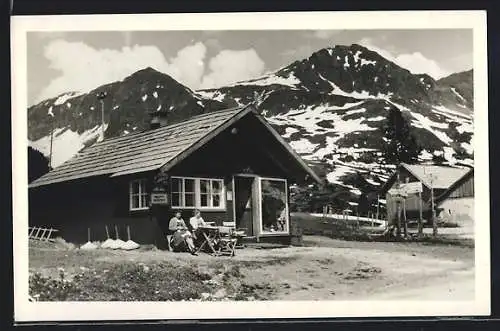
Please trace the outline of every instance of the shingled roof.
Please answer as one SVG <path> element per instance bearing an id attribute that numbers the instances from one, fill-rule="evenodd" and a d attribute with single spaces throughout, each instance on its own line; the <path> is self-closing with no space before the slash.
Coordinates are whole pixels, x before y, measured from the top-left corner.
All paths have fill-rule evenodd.
<path id="1" fill-rule="evenodd" d="M 447 189 L 458 180 L 470 171 L 470 168 L 458 168 L 442 166 L 430 165 L 415 165 L 403 164 L 404 167 L 425 185 L 431 188 L 430 174 L 433 178 L 432 187 L 438 189 Z"/>
<path id="2" fill-rule="evenodd" d="M 446 190 L 471 170 L 467 167 L 456 167 L 432 165 L 418 165 L 401 163 L 400 167 L 404 168 L 414 176 L 419 181 L 424 185 L 429 188 L 433 187 L 435 189 Z M 393 184 L 396 180 L 398 171 L 397 169 L 380 189 L 379 192 L 386 192 Z M 431 174 L 432 176 L 432 184 L 431 181 Z"/>
<path id="3" fill-rule="evenodd" d="M 31 183 L 29 187 L 31 188 L 83 178 L 105 175 L 112 177 L 155 170 L 164 167 L 170 167 L 182 159 L 181 156 L 188 154 L 244 116 L 252 112 L 259 116 L 252 106 L 241 107 L 207 113 L 195 116 L 185 121 L 148 131 L 105 140 L 84 149 L 71 159 Z M 278 135 L 278 140 L 296 157 L 308 173 L 318 180 L 316 175 L 312 171 L 286 144 Z"/>

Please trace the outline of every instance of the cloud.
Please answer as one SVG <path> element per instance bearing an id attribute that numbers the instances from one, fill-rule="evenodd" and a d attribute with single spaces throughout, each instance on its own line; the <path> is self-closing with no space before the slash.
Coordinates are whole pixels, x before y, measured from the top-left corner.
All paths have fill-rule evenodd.
<path id="1" fill-rule="evenodd" d="M 200 87 L 203 88 L 210 88 L 223 86 L 223 85 L 257 77 L 263 73 L 265 66 L 265 64 L 254 49 L 249 49 L 245 50 L 223 50 L 210 60 L 209 65 L 210 72 L 202 79 Z"/>
<path id="2" fill-rule="evenodd" d="M 155 46 L 141 46 L 125 47 L 119 50 L 105 49 L 96 49 L 82 42 L 69 42 L 62 40 L 53 40 L 46 46 L 44 54 L 50 63 L 50 67 L 61 73 L 45 87 L 37 98 L 37 102 L 69 91 L 87 92 L 103 84 L 121 80 L 133 73 L 148 66 L 170 75 L 175 79 L 189 87 L 198 85 L 203 75 L 204 69 L 204 60 L 206 53 L 206 47 L 201 43 L 190 45 L 180 50 L 173 59 L 167 60 L 159 49 Z"/>
<path id="3" fill-rule="evenodd" d="M 394 56 L 395 51 L 393 49 L 391 52 L 386 49 L 376 46 L 372 40 L 368 38 L 364 38 L 358 43 L 378 53 L 385 58 L 408 70 L 414 74 L 427 74 L 436 79 L 444 77 L 450 74 L 450 72 L 441 67 L 437 62 L 431 59 L 427 58 L 420 52 L 406 53 L 402 53 Z"/>
<path id="4" fill-rule="evenodd" d="M 313 36 L 319 39 L 328 39 L 340 33 L 342 31 L 338 30 L 316 30 L 313 32 Z"/>
<path id="5" fill-rule="evenodd" d="M 205 65 L 204 61 L 207 50 L 206 46 L 203 43 L 200 42 L 186 47 L 180 50 L 175 58 L 171 62 L 170 69 L 169 71 L 172 77 L 182 83 L 191 88 L 196 89 L 199 85 L 205 70 Z"/>
<path id="6" fill-rule="evenodd" d="M 208 62 L 208 68 L 206 68 L 206 61 L 207 47 L 204 43 L 198 42 L 183 48 L 172 58 L 167 59 L 156 46 L 136 45 L 119 49 L 96 49 L 82 42 L 70 42 L 60 39 L 50 41 L 43 53 L 50 63 L 50 67 L 60 74 L 50 81 L 37 97 L 35 103 L 70 91 L 74 91 L 86 93 L 104 84 L 122 80 L 136 71 L 150 67 L 167 74 L 181 83 L 192 89 L 217 87 L 238 81 L 254 78 L 262 74 L 265 64 L 254 49 L 240 50 L 222 50 Z"/>

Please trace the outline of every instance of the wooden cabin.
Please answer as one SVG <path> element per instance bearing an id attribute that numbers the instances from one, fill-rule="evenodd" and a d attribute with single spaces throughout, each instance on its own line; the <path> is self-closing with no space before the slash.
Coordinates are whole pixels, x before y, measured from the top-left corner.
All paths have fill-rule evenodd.
<path id="1" fill-rule="evenodd" d="M 320 182 L 319 178 L 252 106 L 247 106 L 198 115 L 179 123 L 171 124 L 154 119 L 150 130 L 105 140 L 84 149 L 71 159 L 29 184 L 29 208 L 30 226 L 48 226 L 58 229 L 62 237 L 69 242 L 80 243 L 87 241 L 87 229 L 91 228 L 91 241 L 101 241 L 106 239 L 105 224 L 112 230 L 117 226 L 120 239 L 126 240 L 126 226 L 130 227 L 133 241 L 162 245 L 169 220 L 179 209 L 187 223 L 195 209 L 200 209 L 203 219 L 221 224 L 226 221 L 234 221 L 238 227 L 246 229 L 248 241 L 290 243 L 289 188 L 290 184 L 305 184 L 313 181 Z"/>
<path id="2" fill-rule="evenodd" d="M 420 206 L 422 206 L 422 214 L 424 220 L 430 221 L 431 217 L 431 186 L 434 192 L 435 206 L 437 206 L 436 198 L 443 194 L 454 184 L 467 173 L 470 171 L 470 168 L 463 168 L 447 166 L 427 165 L 413 165 L 402 163 L 390 177 L 380 190 L 380 195 L 386 197 L 387 220 L 391 225 L 397 218 L 397 204 L 395 199 L 389 192 L 390 190 L 398 187 L 398 176 L 399 178 L 399 183 L 403 184 L 411 182 L 418 182 L 422 183 L 422 194 L 409 194 L 405 200 L 406 218 L 411 221 L 417 221 L 420 217 Z"/>

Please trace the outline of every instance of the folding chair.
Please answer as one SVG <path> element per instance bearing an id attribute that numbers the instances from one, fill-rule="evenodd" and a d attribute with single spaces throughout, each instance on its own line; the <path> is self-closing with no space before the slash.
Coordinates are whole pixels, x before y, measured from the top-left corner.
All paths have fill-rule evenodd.
<path id="1" fill-rule="evenodd" d="M 235 254 L 234 250 L 235 252 L 236 245 L 238 240 L 232 236 L 232 234 L 233 228 L 224 225 L 224 226 L 220 228 L 219 232 L 220 236 L 218 243 L 217 255 L 225 255 L 234 256 Z"/>
<path id="2" fill-rule="evenodd" d="M 235 247 L 237 248 L 241 248 L 245 247 L 241 244 L 241 239 L 246 236 L 246 233 L 247 229 L 245 228 L 237 228 L 236 226 L 236 222 L 232 221 L 234 222 L 223 222 L 223 226 L 229 228 L 229 236 L 237 241 Z"/>
<path id="3" fill-rule="evenodd" d="M 168 248 L 167 246 L 168 250 L 168 251 L 173 252 L 172 242 L 173 240 L 173 231 L 168 230 L 167 235 L 166 233 L 166 237 Z"/>

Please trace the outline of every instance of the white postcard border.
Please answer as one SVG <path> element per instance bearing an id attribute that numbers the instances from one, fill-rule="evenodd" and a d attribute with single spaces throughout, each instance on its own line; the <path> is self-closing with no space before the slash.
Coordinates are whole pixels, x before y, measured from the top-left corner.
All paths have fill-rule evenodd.
<path id="1" fill-rule="evenodd" d="M 174 319 L 280 318 L 378 317 L 399 316 L 465 316 L 490 314 L 490 246 L 489 223 L 489 175 L 488 127 L 486 11 L 392 11 L 388 12 L 323 12 L 183 14 L 93 15 L 31 16 L 13 16 L 11 23 L 12 30 L 11 37 L 12 81 L 13 218 L 15 314 L 15 322 L 38 321 Z M 303 30 L 329 29 L 473 29 L 474 51 L 474 143 L 476 175 L 475 180 L 476 242 L 475 249 L 476 295 L 474 301 L 461 302 L 399 301 L 343 301 L 243 302 L 204 302 L 200 303 L 184 302 L 133 302 L 101 302 L 97 303 L 81 302 L 28 302 L 28 239 L 26 235 L 28 226 L 27 167 L 27 57 L 26 32 L 31 31 L 94 31 L 127 30 L 131 31 L 176 30 L 282 30 L 286 29 Z"/>

